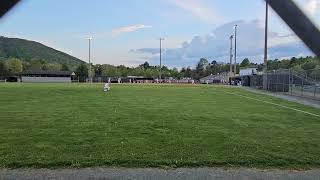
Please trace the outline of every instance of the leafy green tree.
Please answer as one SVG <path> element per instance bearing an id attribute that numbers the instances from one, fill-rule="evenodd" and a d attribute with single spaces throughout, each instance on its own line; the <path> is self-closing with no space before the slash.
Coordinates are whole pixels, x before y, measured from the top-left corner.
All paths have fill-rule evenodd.
<path id="1" fill-rule="evenodd" d="M 307 62 L 302 65 L 301 66 L 302 69 L 306 70 L 310 70 L 315 68 L 317 64 L 317 63 L 313 61 L 309 61 Z"/>
<path id="2" fill-rule="evenodd" d="M 37 58 L 32 58 L 30 62 L 30 69 L 28 70 L 38 71 L 43 69 L 43 66 L 45 63 L 45 61 L 41 59 Z M 45 70 L 46 70 L 46 66 L 44 69 Z"/>
<path id="3" fill-rule="evenodd" d="M 194 75 L 192 77 L 196 78 L 197 80 L 200 77 L 206 76 L 206 69 L 209 64 L 208 60 L 204 58 L 201 58 L 197 64 L 196 67 L 196 72 L 192 74 Z"/>
<path id="4" fill-rule="evenodd" d="M 208 65 L 209 64 L 207 59 L 203 58 L 201 58 L 197 64 L 196 69 L 196 70 L 200 72 L 204 70 L 205 70 L 205 69 Z"/>
<path id="5" fill-rule="evenodd" d="M 69 66 L 65 63 L 64 62 L 61 66 L 61 69 L 59 70 L 64 71 L 70 71 L 70 70 Z"/>
<path id="6" fill-rule="evenodd" d="M 23 61 L 22 63 L 23 67 L 23 71 L 31 70 L 30 69 L 31 65 L 30 64 L 28 61 Z"/>
<path id="7" fill-rule="evenodd" d="M 16 58 L 10 58 L 7 62 L 9 72 L 12 74 L 20 74 L 22 72 L 23 68 L 21 60 L 20 60 Z"/>
<path id="8" fill-rule="evenodd" d="M 78 66 L 75 72 L 75 73 L 78 77 L 80 82 L 85 82 L 87 77 L 88 77 L 88 68 L 86 64 L 82 64 Z"/>
<path id="9" fill-rule="evenodd" d="M 278 61 L 278 65 L 279 63 L 278 68 L 281 69 L 287 69 L 291 68 L 290 64 L 290 60 L 281 60 L 283 61 Z"/>
<path id="10" fill-rule="evenodd" d="M 141 66 L 145 69 L 148 69 L 150 65 L 149 64 L 148 62 L 144 62 Z"/>
<path id="11" fill-rule="evenodd" d="M 8 76 L 8 70 L 7 66 L 5 62 L 0 60 L 0 78 L 2 78 Z"/>
<path id="12" fill-rule="evenodd" d="M 279 69 L 278 60 L 276 59 L 274 60 L 268 60 L 267 63 L 267 68 L 268 70 L 272 70 Z"/>
<path id="13" fill-rule="evenodd" d="M 192 77 L 192 75 L 193 73 L 191 68 L 189 67 L 188 66 L 185 70 L 184 75 L 184 77 Z"/>
<path id="14" fill-rule="evenodd" d="M 177 68 L 173 68 L 171 71 L 171 75 L 176 78 L 181 78 L 182 77 Z"/>
<path id="15" fill-rule="evenodd" d="M 310 75 L 311 77 L 312 78 L 316 80 L 320 81 L 320 65 L 318 66 L 313 70 L 312 71 Z"/>
<path id="16" fill-rule="evenodd" d="M 115 74 L 119 75 L 121 77 L 125 77 L 129 75 L 128 70 L 131 69 L 123 65 L 121 65 L 114 68 L 118 69 L 116 70 L 120 72 Z"/>
<path id="17" fill-rule="evenodd" d="M 299 73 L 303 73 L 304 71 L 301 67 L 300 65 L 296 65 L 298 66 L 294 66 L 292 69 L 294 72 Z"/>
<path id="18" fill-rule="evenodd" d="M 50 70 L 49 69 L 49 64 L 43 64 L 41 68 L 41 70 L 46 71 Z"/>
<path id="19" fill-rule="evenodd" d="M 46 70 L 52 71 L 60 71 L 62 69 L 62 65 L 57 63 L 47 63 L 43 65 L 42 70 L 45 70 L 44 67 L 46 67 Z"/>
<path id="20" fill-rule="evenodd" d="M 115 66 L 109 65 L 103 65 L 103 69 L 102 72 L 103 76 L 112 77 L 119 77 L 121 76 L 121 72 L 119 72 L 117 68 Z"/>
<path id="21" fill-rule="evenodd" d="M 95 64 L 93 68 L 95 69 L 96 76 L 102 76 L 103 66 L 104 65 L 97 64 L 96 65 Z"/>
<path id="22" fill-rule="evenodd" d="M 250 64 L 250 62 L 248 58 L 246 58 L 241 62 L 240 67 L 248 67 Z"/>
<path id="23" fill-rule="evenodd" d="M 211 63 L 211 65 L 217 65 L 218 64 L 217 61 L 213 60 Z"/>

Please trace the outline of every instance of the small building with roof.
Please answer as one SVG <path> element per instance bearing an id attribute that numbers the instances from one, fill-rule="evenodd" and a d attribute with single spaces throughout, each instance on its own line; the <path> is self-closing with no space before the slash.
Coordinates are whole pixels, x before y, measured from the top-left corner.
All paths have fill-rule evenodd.
<path id="1" fill-rule="evenodd" d="M 229 78 L 230 76 L 229 72 L 222 72 L 224 73 L 220 73 L 215 75 L 212 74 L 208 76 L 204 77 L 200 79 L 200 83 L 205 84 L 210 84 L 223 83 L 227 83 L 229 82 Z"/>
<path id="2" fill-rule="evenodd" d="M 21 82 L 40 83 L 71 83 L 72 81 L 72 76 L 75 76 L 75 73 L 71 71 L 25 71 L 21 73 Z"/>
<path id="3" fill-rule="evenodd" d="M 240 75 L 241 76 L 256 75 L 257 73 L 257 68 L 255 67 L 251 67 L 253 68 L 240 68 L 239 76 Z"/>

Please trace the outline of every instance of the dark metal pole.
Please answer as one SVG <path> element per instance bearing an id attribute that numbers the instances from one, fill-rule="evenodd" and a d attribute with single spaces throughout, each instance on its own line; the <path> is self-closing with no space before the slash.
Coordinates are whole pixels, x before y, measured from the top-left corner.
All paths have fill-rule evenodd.
<path id="1" fill-rule="evenodd" d="M 235 45 L 233 46 L 235 46 L 234 55 L 234 64 L 235 62 L 234 67 L 234 74 L 237 74 L 237 25 L 235 25 L 234 34 L 235 41 Z"/>
<path id="2" fill-rule="evenodd" d="M 0 4 L 0 18 L 12 8 L 21 0 L 10 0 L 8 1 L 1 1 Z"/>
<path id="3" fill-rule="evenodd" d="M 312 51 L 319 57 L 320 57 L 320 48 L 319 44 L 320 40 L 320 31 L 312 22 L 295 3 L 291 0 L 265 0 L 286 23 L 296 34 L 309 48 Z"/>
<path id="4" fill-rule="evenodd" d="M 267 84 L 268 80 L 266 79 L 268 78 L 267 71 L 267 62 L 268 56 L 267 58 L 268 54 L 268 4 L 266 1 L 265 17 L 265 33 L 264 50 L 264 66 L 263 73 L 264 71 L 263 80 L 263 89 L 266 90 L 268 85 Z"/>
<path id="5" fill-rule="evenodd" d="M 91 38 L 88 38 L 89 48 L 89 73 L 88 74 L 90 84 L 92 82 L 91 77 Z"/>
<path id="6" fill-rule="evenodd" d="M 264 67 L 266 71 L 267 69 L 267 63 L 268 47 L 268 3 L 266 2 L 265 23 L 265 36 L 264 51 Z"/>

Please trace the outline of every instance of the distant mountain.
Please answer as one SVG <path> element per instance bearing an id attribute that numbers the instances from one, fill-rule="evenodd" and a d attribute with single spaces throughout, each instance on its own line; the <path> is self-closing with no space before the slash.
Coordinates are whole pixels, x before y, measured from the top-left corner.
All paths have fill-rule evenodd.
<path id="1" fill-rule="evenodd" d="M 1 36 L 0 37 L 0 59 L 12 57 L 18 58 L 24 61 L 29 61 L 33 58 L 38 58 L 46 60 L 49 63 L 55 63 L 66 64 L 72 67 L 77 66 L 85 62 L 77 58 L 60 51 L 54 49 L 46 46 L 40 43 L 23 39 L 13 38 L 9 38 Z"/>

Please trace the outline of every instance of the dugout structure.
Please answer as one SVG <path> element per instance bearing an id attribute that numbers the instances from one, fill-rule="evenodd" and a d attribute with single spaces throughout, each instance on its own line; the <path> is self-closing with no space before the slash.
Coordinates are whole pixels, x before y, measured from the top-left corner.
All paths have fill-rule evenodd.
<path id="1" fill-rule="evenodd" d="M 25 71 L 21 73 L 21 80 L 22 82 L 39 83 L 71 83 L 72 81 L 72 76 L 75 76 L 74 72 L 70 71 Z"/>

